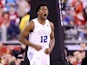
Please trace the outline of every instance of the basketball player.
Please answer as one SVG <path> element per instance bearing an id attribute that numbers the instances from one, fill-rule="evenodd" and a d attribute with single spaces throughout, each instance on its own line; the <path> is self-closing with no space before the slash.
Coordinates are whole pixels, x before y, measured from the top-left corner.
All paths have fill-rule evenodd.
<path id="1" fill-rule="evenodd" d="M 49 56 L 51 52 L 53 49 L 55 43 L 54 42 L 54 27 L 53 23 L 48 20 L 47 18 L 49 11 L 48 13 L 48 8 L 46 4 L 41 4 L 37 7 L 36 11 L 37 10 L 38 17 L 32 20 L 28 23 L 26 25 L 24 29 L 20 34 L 19 37 L 19 41 L 23 43 L 24 44 L 29 46 L 27 54 L 27 56 L 30 62 L 30 65 L 50 65 L 50 61 Z M 29 40 L 26 39 L 25 36 L 26 38 L 29 33 Z"/>

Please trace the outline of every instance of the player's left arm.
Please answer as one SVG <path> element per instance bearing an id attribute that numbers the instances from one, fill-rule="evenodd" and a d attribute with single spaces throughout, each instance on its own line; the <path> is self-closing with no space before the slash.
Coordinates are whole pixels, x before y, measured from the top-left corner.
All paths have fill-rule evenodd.
<path id="1" fill-rule="evenodd" d="M 54 32 L 54 25 L 51 21 L 50 23 L 51 27 L 51 32 L 50 36 L 51 40 L 50 41 L 50 45 L 49 45 L 51 52 L 53 50 L 55 43 Z"/>
<path id="2" fill-rule="evenodd" d="M 50 23 L 51 29 L 50 40 L 51 38 L 49 48 L 48 47 L 45 51 L 46 54 L 50 54 L 53 49 L 55 44 L 54 31 L 54 25 L 51 21 Z"/>

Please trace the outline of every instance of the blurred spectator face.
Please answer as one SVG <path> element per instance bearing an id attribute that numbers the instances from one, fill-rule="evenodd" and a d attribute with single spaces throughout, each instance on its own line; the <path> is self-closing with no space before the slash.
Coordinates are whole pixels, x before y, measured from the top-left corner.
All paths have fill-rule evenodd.
<path id="1" fill-rule="evenodd" d="M 80 50 L 85 50 L 86 49 L 86 45 L 83 41 L 81 44 L 80 42 Z"/>
<path id="2" fill-rule="evenodd" d="M 4 12 L 4 17 L 6 20 L 9 16 L 7 11 L 5 14 Z"/>
<path id="3" fill-rule="evenodd" d="M 14 6 L 11 6 L 9 12 L 9 13 L 13 13 L 11 14 L 15 13 L 15 9 Z"/>
<path id="4" fill-rule="evenodd" d="M 77 56 L 81 53 L 78 51 L 77 51 L 73 53 L 74 57 L 77 58 L 79 57 Z"/>
<path id="5" fill-rule="evenodd" d="M 67 7 L 66 9 L 66 13 L 69 14 L 70 14 L 70 7 Z"/>
<path id="6" fill-rule="evenodd" d="M 3 16 L 4 18 L 3 25 L 7 27 L 9 27 L 10 21 L 8 12 L 4 12 Z"/>
<path id="7" fill-rule="evenodd" d="M 29 11 L 30 13 L 30 7 L 31 9 L 30 3 L 27 2 L 27 0 L 17 0 L 18 7 L 17 12 L 20 17 L 21 17 L 28 13 Z"/>
<path id="8" fill-rule="evenodd" d="M 76 62 L 77 59 L 73 56 L 69 59 L 69 60 L 71 64 L 75 64 L 73 63 Z"/>
<path id="9" fill-rule="evenodd" d="M 10 20 L 14 20 L 15 21 L 17 17 L 16 11 L 14 7 L 15 6 L 11 6 L 9 12 L 9 16 Z"/>
<path id="10" fill-rule="evenodd" d="M 1 57 L 2 61 L 0 61 L 4 64 L 2 65 L 8 64 L 9 59 L 11 59 L 11 55 L 9 54 L 5 54 Z"/>

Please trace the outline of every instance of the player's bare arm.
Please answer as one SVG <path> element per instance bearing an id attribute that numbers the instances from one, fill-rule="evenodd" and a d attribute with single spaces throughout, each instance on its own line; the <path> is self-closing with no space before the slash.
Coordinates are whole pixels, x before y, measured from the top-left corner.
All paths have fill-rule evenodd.
<path id="1" fill-rule="evenodd" d="M 19 41 L 28 46 L 30 46 L 34 48 L 38 51 L 41 49 L 42 49 L 42 47 L 38 45 L 36 45 L 28 41 L 26 38 L 30 32 L 34 30 L 34 23 L 35 22 L 31 21 L 30 22 L 29 21 L 23 30 L 20 34 L 18 40 L 19 38 Z"/>
<path id="2" fill-rule="evenodd" d="M 51 38 L 49 48 L 45 50 L 46 55 L 47 54 L 50 54 L 53 49 L 54 45 L 55 45 L 54 32 L 54 25 L 51 21 L 50 23 L 51 27 L 51 31 L 50 38 Z"/>

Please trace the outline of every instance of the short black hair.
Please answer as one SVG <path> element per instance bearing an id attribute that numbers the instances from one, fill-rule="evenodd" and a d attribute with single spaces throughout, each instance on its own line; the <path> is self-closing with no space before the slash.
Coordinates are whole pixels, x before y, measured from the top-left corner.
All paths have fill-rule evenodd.
<path id="1" fill-rule="evenodd" d="M 41 6 L 46 6 L 47 7 L 49 6 L 45 3 L 41 3 L 37 6 L 36 11 L 37 12 L 38 12 Z"/>

